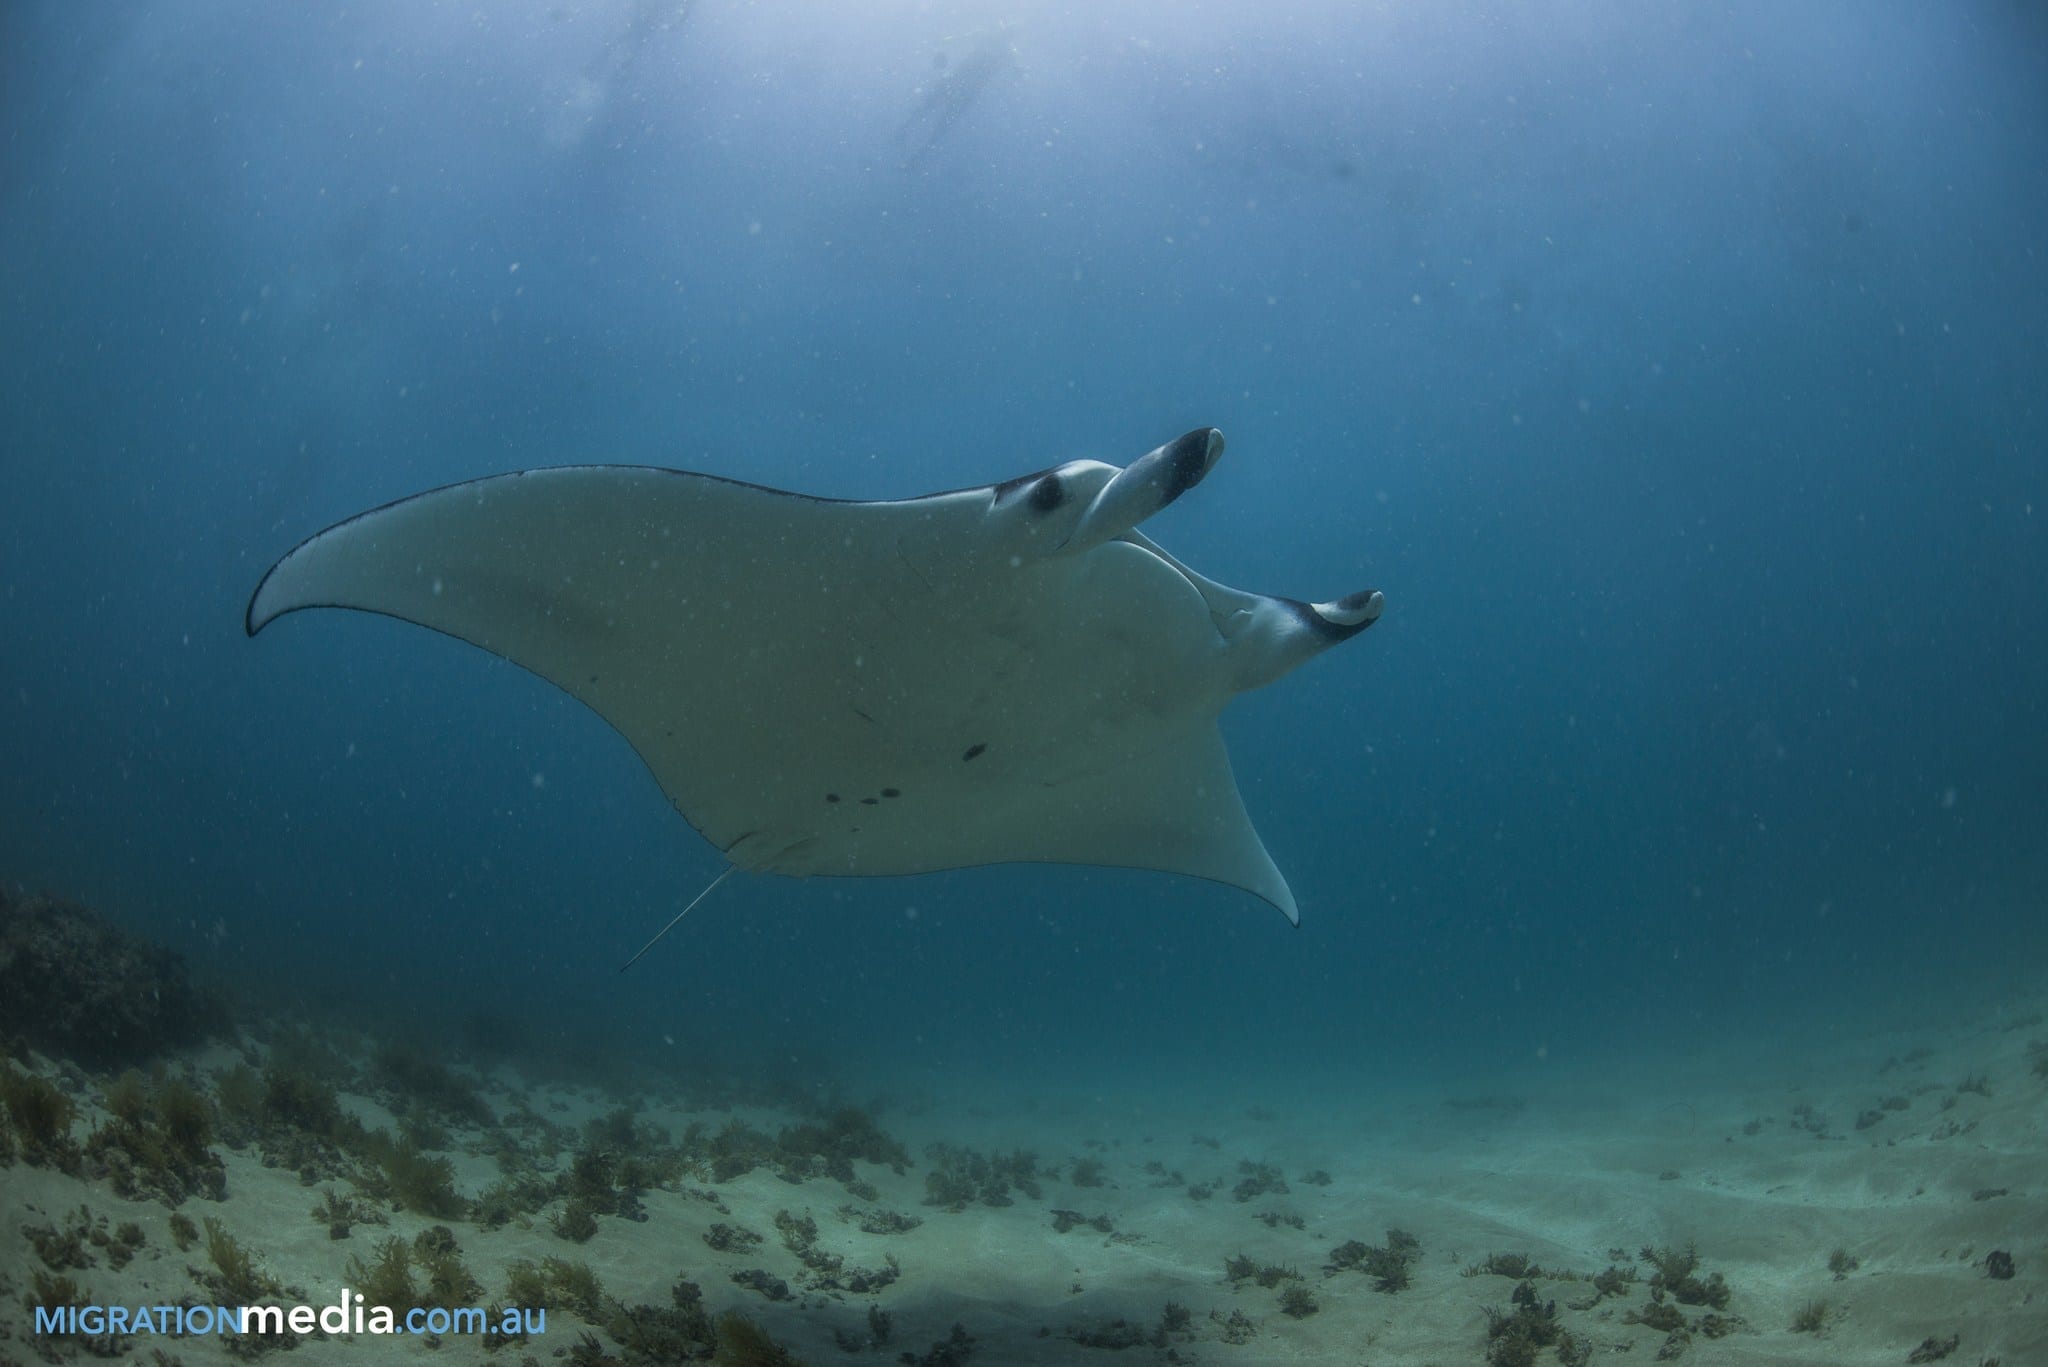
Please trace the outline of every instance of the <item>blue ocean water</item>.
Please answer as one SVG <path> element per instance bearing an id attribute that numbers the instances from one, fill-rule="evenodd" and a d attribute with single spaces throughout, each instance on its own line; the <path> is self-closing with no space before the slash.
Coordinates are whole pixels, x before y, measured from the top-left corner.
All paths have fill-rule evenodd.
<path id="1" fill-rule="evenodd" d="M 1218 1079 L 1296 1091 L 1663 1051 L 1702 1038 L 1821 1031 L 1998 996 L 2042 973 L 2048 864 L 2048 473 L 2044 20 L 2023 4 L 1061 5 L 386 4 L 7 4 L 0 30 L 0 878 L 80 896 L 262 998 L 515 1040 L 575 1057 L 752 1069 L 904 1089 Z M 1208 423 L 1230 436 L 1223 465 L 1145 530 L 1222 581 L 1310 599 L 1376 586 L 1389 606 L 1373 630 L 1225 715 L 1240 787 L 1304 909 L 1299 931 L 1250 897 L 1183 878 L 1086 868 L 1004 867 L 893 881 L 733 880 L 627 976 L 617 964 L 720 869 L 615 733 L 549 685 L 461 644 L 386 620 L 306 613 L 248 641 L 241 614 L 264 568 L 319 527 L 419 489 L 507 470 L 594 460 L 669 465 L 842 498 L 886 498 L 998 480 L 1077 456 L 1121 462 Z"/>

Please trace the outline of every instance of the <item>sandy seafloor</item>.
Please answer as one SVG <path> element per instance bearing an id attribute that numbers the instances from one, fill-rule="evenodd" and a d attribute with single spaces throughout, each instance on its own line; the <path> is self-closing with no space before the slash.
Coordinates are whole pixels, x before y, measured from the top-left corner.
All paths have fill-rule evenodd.
<path id="1" fill-rule="evenodd" d="M 1666 1059 L 1644 1072 L 1550 1067 L 1529 1091 L 1303 1096 L 1295 1106 L 1237 1103 L 1220 1080 L 1203 1108 L 1131 1091 L 881 1108 L 874 1118 L 914 1156 L 906 1172 L 860 1163 L 877 1199 L 858 1202 L 830 1177 L 792 1184 L 763 1167 L 721 1184 L 693 1176 L 645 1193 L 645 1221 L 600 1217 L 596 1237 L 571 1245 L 540 1215 L 493 1230 L 449 1220 L 486 1301 L 500 1300 L 509 1261 L 554 1256 L 586 1261 L 621 1302 L 665 1304 L 678 1275 L 699 1283 L 709 1310 L 741 1309 L 806 1363 L 919 1360 L 960 1323 L 979 1367 L 1060 1362 L 1454 1364 L 1486 1362 L 1488 1307 L 1507 1310 L 1515 1280 L 1467 1271 L 1494 1253 L 1524 1253 L 1546 1269 L 1591 1275 L 1649 1245 L 1697 1247 L 1701 1271 L 1726 1278 L 1730 1332 L 1670 1346 L 1667 1333 L 1630 1320 L 1650 1302 L 1642 1281 L 1595 1303 L 1588 1282 L 1541 1276 L 1534 1288 L 1598 1361 L 1902 1364 L 1927 1340 L 1957 1340 L 1942 1362 L 2048 1364 L 2048 1120 L 2047 1003 L 2017 1003 L 1897 1035 Z M 22 1363 L 79 1350 L 34 1339 L 21 1304 L 36 1258 L 20 1231 L 85 1208 L 143 1228 L 147 1243 L 128 1266 L 72 1272 L 97 1301 L 155 1305 L 201 1294 L 193 1278 L 205 1248 L 174 1249 L 164 1204 L 116 1198 L 105 1185 L 22 1164 L 0 1170 L 0 1276 L 6 1280 L 1 1359 Z M 223 1144 L 229 1199 L 185 1201 L 188 1216 L 217 1215 L 277 1279 L 328 1305 L 345 1281 L 346 1262 L 392 1232 L 409 1237 L 437 1222 L 404 1212 L 338 1241 L 309 1213 L 321 1189 Z M 1038 1198 L 951 1213 L 925 1205 L 926 1145 L 938 1140 L 987 1150 L 1029 1148 L 1058 1173 Z M 590 1326 L 557 1310 L 544 1336 L 488 1352 L 477 1339 L 309 1338 L 280 1359 L 302 1366 L 359 1361 L 566 1361 Z M 804 1269 L 775 1236 L 777 1211 L 816 1219 L 819 1246 L 866 1267 L 894 1254 L 902 1277 L 876 1296 L 803 1293 Z M 530 1086 L 503 1068 L 482 1077 L 482 1095 L 501 1113 L 517 1100 L 571 1127 L 616 1108 L 620 1097 L 568 1086 Z M 1350 1239 L 1378 1243 L 1392 1226 L 1421 1241 L 1409 1288 L 1389 1295 L 1358 1271 L 1325 1271 L 1333 1249 Z M 694 1110 L 653 1092 L 639 1097 L 640 1121 L 680 1133 L 693 1120 L 715 1130 L 737 1115 L 769 1131 L 798 1117 L 758 1108 Z M 1301 1318 L 1281 1312 L 1279 1287 L 1227 1281 L 1224 1263 L 1236 1254 L 1297 1269 L 1317 1308 Z M 1185 1331 L 1122 1349 L 1083 1346 L 1074 1336 L 1124 1319 L 1152 1329 L 1170 1301 L 1192 1311 Z M 190 1365 L 231 1360 L 221 1339 L 152 1340 L 131 1338 L 121 1359 L 153 1363 L 156 1348 Z M 33 1065 L 71 1090 L 81 1107 L 75 1135 L 102 1121 L 98 1079 L 37 1056 Z M 922 1218 L 905 1234 L 864 1235 L 840 1213 L 882 1206 Z M 473 1195 L 497 1175 L 470 1137 L 451 1150 L 460 1190 Z M 1234 1200 L 1242 1162 L 1277 1167 L 1289 1190 Z M 888 1344 L 849 1353 L 834 1332 L 864 1333 L 871 1304 L 893 1318 Z M 702 1236 L 717 1221 L 763 1234 L 752 1253 L 715 1253 Z M 763 1268 L 798 1290 L 777 1304 L 731 1282 L 743 1268 Z M 202 1074 L 262 1052 L 248 1042 L 190 1056 Z M 1107 1217 L 1115 1230 L 1054 1230 L 1053 1209 Z M 1103 1163 L 1103 1185 L 1078 1187 L 1068 1180 L 1083 1156 Z M 1794 1332 L 1793 1317 L 1810 1302 L 1826 1303 L 1819 1331 Z M 367 1124 L 393 1118 L 366 1095 L 342 1097 Z M 1247 1342 L 1226 1343 L 1222 1327 L 1236 1310 L 1253 1322 Z M 1987 1275 L 1993 1250 L 2011 1254 L 2015 1276 Z M 1857 1260 L 1843 1277 L 1827 1266 L 1836 1248 Z M 1198 1202 L 1188 1185 L 1218 1185 Z"/>

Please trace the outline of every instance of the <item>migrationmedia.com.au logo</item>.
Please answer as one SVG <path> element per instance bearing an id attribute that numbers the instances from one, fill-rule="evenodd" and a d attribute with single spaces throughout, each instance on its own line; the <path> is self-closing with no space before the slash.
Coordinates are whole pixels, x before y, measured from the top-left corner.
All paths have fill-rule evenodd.
<path id="1" fill-rule="evenodd" d="M 501 1335 L 513 1339 L 545 1333 L 545 1308 L 411 1307 L 400 1313 L 385 1305 L 366 1305 L 364 1295 L 344 1288 L 337 1303 L 317 1308 L 308 1304 L 239 1306 L 179 1305 L 136 1306 L 106 1305 L 36 1305 L 34 1317 L 36 1335 L 101 1337 L 154 1334 L 163 1336 L 327 1334 Z"/>

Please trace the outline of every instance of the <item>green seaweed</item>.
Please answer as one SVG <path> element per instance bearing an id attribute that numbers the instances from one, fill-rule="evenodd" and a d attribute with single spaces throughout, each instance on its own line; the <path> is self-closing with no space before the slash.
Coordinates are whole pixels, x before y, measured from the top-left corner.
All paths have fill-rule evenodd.
<path id="1" fill-rule="evenodd" d="M 1390 1294 L 1397 1293 L 1408 1288 L 1412 1281 L 1411 1265 L 1412 1257 L 1406 1252 L 1392 1247 L 1376 1246 L 1369 1249 L 1361 1269 L 1374 1280 L 1375 1290 Z"/>
<path id="2" fill-rule="evenodd" d="M 713 1181 L 722 1183 L 736 1178 L 769 1161 L 774 1154 L 774 1145 L 767 1135 L 738 1120 L 732 1120 L 704 1144 L 704 1155 L 710 1166 Z"/>
<path id="3" fill-rule="evenodd" d="M 4 1104 L 23 1161 L 32 1166 L 53 1168 L 72 1175 L 80 1170 L 81 1151 L 69 1133 L 78 1110 L 70 1097 L 49 1081 L 33 1073 L 19 1070 L 10 1062 L 0 1061 L 0 1104 Z"/>
<path id="4" fill-rule="evenodd" d="M 249 1304 L 264 1296 L 277 1294 L 280 1288 L 274 1279 L 262 1271 L 251 1255 L 217 1218 L 207 1216 L 203 1221 L 208 1256 L 215 1271 L 204 1278 L 209 1288 L 229 1303 Z"/>
<path id="5" fill-rule="evenodd" d="M 741 1253 L 750 1252 L 762 1243 L 764 1236 L 750 1230 L 720 1222 L 711 1225 L 702 1235 L 704 1242 L 715 1251 Z"/>
<path id="6" fill-rule="evenodd" d="M 854 1106 L 843 1106 L 829 1112 L 822 1120 L 786 1127 L 779 1132 L 774 1143 L 774 1161 L 781 1175 L 794 1181 L 821 1174 L 847 1184 L 856 1182 L 855 1160 L 888 1167 L 899 1176 L 905 1172 L 910 1160 L 905 1146 L 882 1130 L 868 1111 Z"/>
<path id="7" fill-rule="evenodd" d="M 911 1216 L 889 1209 L 879 1209 L 856 1215 L 851 1207 L 841 1209 L 842 1218 L 852 1219 L 863 1233 L 881 1235 L 905 1233 L 920 1226 L 923 1222 L 921 1217 Z"/>
<path id="8" fill-rule="evenodd" d="M 1717 1339 L 1728 1336 L 1744 1326 L 1744 1322 L 1735 1317 L 1708 1313 L 1701 1316 L 1693 1326 L 1693 1330 L 1710 1339 Z"/>
<path id="9" fill-rule="evenodd" d="M 369 1147 L 391 1199 L 402 1209 L 435 1218 L 457 1218 L 466 1212 L 466 1204 L 453 1188 L 453 1165 L 447 1158 L 426 1154 L 413 1140 L 403 1136 L 392 1140 L 377 1131 Z"/>
<path id="10" fill-rule="evenodd" d="M 130 1067 L 107 1085 L 102 1094 L 103 1104 L 115 1118 L 137 1124 L 144 1119 L 148 1111 L 149 1091 L 147 1080 L 139 1070 Z"/>
<path id="11" fill-rule="evenodd" d="M 146 1243 L 146 1237 L 140 1225 L 134 1222 L 124 1222 L 116 1227 L 106 1246 L 109 1256 L 110 1265 L 117 1270 L 125 1266 Z"/>
<path id="12" fill-rule="evenodd" d="M 528 1308 L 554 1308 L 549 1301 L 549 1282 L 538 1263 L 530 1259 L 515 1259 L 506 1266 L 506 1301 L 510 1304 Z"/>
<path id="13" fill-rule="evenodd" d="M 372 1306 L 386 1306 L 397 1312 L 426 1306 L 429 1302 L 413 1273 L 413 1250 L 403 1238 L 393 1235 L 378 1242 L 369 1261 L 353 1254 L 347 1261 L 347 1285 L 363 1295 L 365 1303 Z"/>
<path id="14" fill-rule="evenodd" d="M 523 1314 L 515 1313 L 508 1316 L 506 1305 L 493 1301 L 486 1309 L 484 1330 L 481 1336 L 481 1343 L 487 1355 L 494 1354 L 500 1349 L 510 1345 L 527 1343 L 528 1337 Z"/>
<path id="15" fill-rule="evenodd" d="M 884 1266 L 877 1268 L 853 1268 L 846 1271 L 843 1276 L 822 1276 L 816 1279 L 814 1285 L 819 1289 L 843 1289 L 857 1295 L 877 1294 L 900 1278 L 901 1268 L 894 1254 L 884 1254 Z"/>
<path id="16" fill-rule="evenodd" d="M 189 1159 L 204 1154 L 215 1140 L 215 1112 L 204 1093 L 183 1080 L 172 1078 L 157 1088 L 152 1099 L 158 1122 L 176 1153 Z"/>
<path id="17" fill-rule="evenodd" d="M 96 1265 L 96 1259 L 89 1248 L 84 1231 L 74 1219 L 60 1229 L 52 1222 L 36 1226 L 24 1225 L 21 1231 L 44 1266 L 53 1271 L 90 1268 Z"/>
<path id="18" fill-rule="evenodd" d="M 459 1247 L 453 1232 L 443 1225 L 435 1225 L 415 1236 L 413 1250 L 415 1260 L 423 1275 L 423 1285 L 431 1304 L 452 1305 L 473 1302 L 482 1292 L 483 1288 L 461 1259 Z"/>
<path id="19" fill-rule="evenodd" d="M 594 1148 L 587 1148 L 576 1155 L 572 1162 L 566 1192 L 573 1201 L 579 1201 L 595 1213 L 610 1213 L 615 1203 L 613 1164 L 609 1154 Z"/>
<path id="20" fill-rule="evenodd" d="M 147 1240 L 140 1225 L 130 1221 L 111 1228 L 107 1216 L 98 1214 L 83 1203 L 68 1213 L 61 1227 L 53 1222 L 23 1226 L 21 1231 L 41 1261 L 49 1270 L 87 1269 L 98 1265 L 95 1250 L 105 1255 L 110 1266 L 117 1270 L 125 1266 Z"/>
<path id="21" fill-rule="evenodd" d="M 1267 1163 L 1244 1160 L 1239 1163 L 1238 1171 L 1245 1176 L 1232 1188 L 1233 1199 L 1242 1203 L 1267 1194 L 1282 1195 L 1290 1193 L 1289 1186 L 1278 1169 Z"/>
<path id="22" fill-rule="evenodd" d="M 1028 1150 L 1015 1150 L 1008 1154 L 985 1154 L 949 1144 L 933 1144 L 924 1151 L 934 1165 L 926 1178 L 926 1203 L 958 1213 L 974 1202 L 997 1208 L 1013 1205 L 1009 1192 L 1014 1188 L 1034 1200 L 1043 1198 L 1036 1155 Z"/>
<path id="23" fill-rule="evenodd" d="M 669 1158 L 658 1155 L 618 1155 L 593 1145 L 580 1151 L 573 1160 L 570 1171 L 562 1185 L 572 1205 L 594 1215 L 615 1215 L 631 1219 L 645 1219 L 640 1194 L 674 1165 Z"/>
<path id="24" fill-rule="evenodd" d="M 600 1317 L 607 1298 L 597 1277 L 588 1264 L 549 1257 L 542 1260 L 542 1268 L 561 1303 L 564 1307 L 588 1320 L 595 1321 Z"/>
<path id="25" fill-rule="evenodd" d="M 941 1167 L 926 1173 L 926 1191 L 925 1204 L 940 1207 L 956 1213 L 962 1211 L 978 1197 L 980 1187 L 963 1172 Z"/>
<path id="26" fill-rule="evenodd" d="M 354 1077 L 355 1069 L 328 1032 L 315 1029 L 305 1023 L 294 1023 L 274 1032 L 269 1041 L 270 1061 L 288 1069 L 326 1079 L 337 1084 L 346 1083 Z"/>
<path id="27" fill-rule="evenodd" d="M 496 1117 L 478 1094 L 473 1084 L 455 1074 L 445 1064 L 402 1041 L 388 1041 L 380 1047 L 372 1063 L 372 1073 L 405 1103 L 401 1108 L 409 1112 L 421 1111 L 456 1123 L 479 1127 L 490 1125 Z"/>
<path id="28" fill-rule="evenodd" d="M 331 1189 L 325 1189 L 319 1204 L 312 1208 L 311 1215 L 314 1220 L 327 1225 L 330 1239 L 339 1240 L 349 1237 L 353 1227 L 358 1224 L 381 1225 L 389 1224 L 385 1213 L 372 1203 L 354 1196 L 339 1194 Z"/>
<path id="29" fill-rule="evenodd" d="M 1238 1347 L 1250 1342 L 1256 1331 L 1256 1323 L 1247 1316 L 1241 1308 L 1234 1308 L 1227 1318 L 1214 1309 L 1210 1313 L 1210 1319 L 1219 1325 L 1219 1335 L 1222 1342 Z"/>
<path id="30" fill-rule="evenodd" d="M 752 1291 L 771 1301 L 785 1301 L 791 1299 L 792 1292 L 787 1282 L 760 1268 L 754 1268 L 734 1272 L 728 1275 L 733 1284 Z"/>
<path id="31" fill-rule="evenodd" d="M 332 1085 L 310 1072 L 273 1062 L 265 1069 L 261 1079 L 263 1091 L 259 1114 L 265 1124 L 303 1131 L 324 1137 L 334 1136 L 341 1130 L 343 1114 L 336 1091 Z"/>
<path id="32" fill-rule="evenodd" d="M 579 1244 L 587 1242 L 599 1231 L 595 1216 L 587 1206 L 572 1200 L 561 1210 L 550 1217 L 550 1227 L 557 1237 Z"/>
<path id="33" fill-rule="evenodd" d="M 1504 1312 L 1488 1306 L 1485 1312 L 1488 1318 L 1486 1360 L 1490 1367 L 1533 1367 L 1544 1347 L 1556 1347 L 1558 1358 L 1573 1367 L 1584 1362 L 1590 1351 L 1590 1342 L 1567 1333 L 1557 1319 L 1555 1300 L 1541 1301 L 1532 1280 L 1521 1280 L 1511 1294 L 1512 1311 Z"/>
<path id="34" fill-rule="evenodd" d="M 1952 1333 L 1945 1338 L 1937 1338 L 1931 1335 L 1924 1338 L 1921 1343 L 1908 1354 L 1905 1360 L 1908 1365 L 1933 1363 L 1946 1359 L 1961 1346 L 1961 1333 Z M 1998 1359 L 1987 1359 L 1987 1367 L 1997 1367 Z"/>
<path id="35" fill-rule="evenodd" d="M 114 1119 L 92 1132 L 83 1152 L 118 1195 L 134 1199 L 153 1197 L 174 1208 L 192 1194 L 218 1201 L 227 1197 L 226 1167 L 210 1147 L 214 1138 L 214 1109 L 205 1094 L 179 1078 L 164 1079 L 153 1086 L 131 1069 L 110 1084 L 103 1095 Z"/>
<path id="36" fill-rule="evenodd" d="M 1051 1211 L 1053 1228 L 1056 1233 L 1066 1233 L 1076 1228 L 1087 1227 L 1105 1234 L 1114 1233 L 1115 1222 L 1108 1214 L 1098 1214 L 1092 1217 L 1070 1209 L 1055 1209 Z"/>
<path id="37" fill-rule="evenodd" d="M 1072 1329 L 1066 1336 L 1080 1346 L 1114 1351 L 1118 1351 L 1146 1344 L 1151 1338 L 1143 1326 L 1123 1318 L 1119 1318 L 1106 1324 Z"/>
<path id="38" fill-rule="evenodd" d="M 1391 1294 L 1406 1289 L 1412 1282 L 1412 1265 L 1420 1252 L 1420 1243 L 1413 1235 L 1399 1229 L 1390 1228 L 1384 1245 L 1368 1245 L 1356 1240 L 1349 1241 L 1332 1250 L 1329 1270 L 1357 1270 L 1372 1278 L 1376 1290 Z"/>
<path id="39" fill-rule="evenodd" d="M 622 1364 L 623 1360 L 604 1351 L 602 1343 L 592 1334 L 586 1331 L 579 1336 L 579 1341 L 568 1350 L 566 1360 L 570 1367 L 612 1367 L 616 1364 Z"/>
<path id="40" fill-rule="evenodd" d="M 803 1367 L 802 1362 L 746 1316 L 736 1311 L 728 1311 L 718 1317 L 715 1323 L 717 1349 L 712 1361 L 716 1367 Z"/>
<path id="41" fill-rule="evenodd" d="M 330 1239 L 337 1240 L 348 1238 L 358 1217 L 357 1207 L 353 1198 L 340 1196 L 331 1189 L 325 1189 L 321 1202 L 312 1209 L 312 1218 L 317 1222 L 327 1225 Z"/>
<path id="42" fill-rule="evenodd" d="M 41 1314 L 60 1316 L 66 1308 L 93 1304 L 93 1295 L 72 1278 L 38 1268 L 32 1272 L 30 1290 L 22 1297 L 22 1306 L 29 1312 L 27 1319 L 32 1322 Z M 43 1355 L 48 1361 L 60 1360 L 54 1343 L 73 1343 L 85 1341 L 85 1335 L 60 1332 L 43 1337 L 52 1345 Z M 101 1339 L 113 1351 L 96 1356 L 120 1356 L 121 1345 Z"/>
<path id="43" fill-rule="evenodd" d="M 214 1075 L 215 1095 L 222 1119 L 232 1131 L 242 1132 L 254 1129 L 264 1118 L 266 1091 L 262 1078 L 248 1064 L 239 1064 Z"/>
<path id="44" fill-rule="evenodd" d="M 1683 1304 L 1723 1310 L 1728 1309 L 1731 1293 L 1720 1272 L 1713 1273 L 1703 1279 L 1697 1275 L 1700 1260 L 1696 1247 L 1689 1242 L 1683 1249 L 1644 1246 L 1638 1255 L 1657 1269 L 1648 1282 L 1653 1294 L 1664 1293 Z"/>
<path id="45" fill-rule="evenodd" d="M 906 1351 L 899 1356 L 898 1361 L 910 1367 L 962 1367 L 972 1356 L 976 1340 L 958 1322 L 952 1326 L 947 1338 L 934 1342 L 930 1350 L 919 1356 Z"/>
<path id="46" fill-rule="evenodd" d="M 1464 1269 L 1463 1275 L 1469 1276 L 1486 1275 L 1495 1275 L 1517 1280 L 1528 1278 L 1544 1278 L 1550 1276 L 1524 1253 L 1512 1252 L 1508 1253 L 1489 1253 L 1485 1259 Z"/>
<path id="47" fill-rule="evenodd" d="M 609 1299 L 589 1264 L 548 1257 L 537 1263 L 528 1259 L 515 1260 L 507 1266 L 507 1302 L 514 1305 L 569 1311 L 592 1323 L 601 1322 Z"/>
<path id="48" fill-rule="evenodd" d="M 638 1117 L 637 1106 L 622 1104 L 601 1116 L 592 1118 L 585 1124 L 584 1133 L 589 1145 L 595 1148 L 616 1151 L 632 1151 L 645 1146 L 651 1147 L 665 1142 L 665 1136 L 655 1132 L 655 1127 L 642 1125 Z"/>
<path id="49" fill-rule="evenodd" d="M 82 904 L 45 896 L 17 898 L 0 889 L 0 1035 L 18 1058 L 20 1043 L 94 1071 L 111 1071 L 219 1033 L 226 1024 L 225 1003 L 217 994 L 194 987 L 182 956 L 132 935 Z"/>
<path id="50" fill-rule="evenodd" d="M 534 1213 L 552 1199 L 554 1193 L 552 1184 L 530 1175 L 502 1178 L 480 1192 L 473 1205 L 472 1216 L 475 1222 L 487 1228 L 495 1229 Z"/>
<path id="51" fill-rule="evenodd" d="M 815 1220 L 809 1216 L 797 1217 L 784 1209 L 775 1215 L 774 1224 L 786 1248 L 814 1273 L 827 1278 L 833 1277 L 841 1271 L 844 1262 L 840 1256 L 815 1247 L 818 1230 Z"/>
<path id="52" fill-rule="evenodd" d="M 680 1278 L 672 1287 L 670 1306 L 638 1305 L 629 1308 L 615 1303 L 605 1326 L 607 1333 L 620 1345 L 626 1363 L 653 1365 L 685 1362 L 703 1357 L 717 1348 L 717 1334 L 702 1305 L 701 1291 L 695 1283 Z"/>
<path id="53" fill-rule="evenodd" d="M 1605 1297 L 1625 1295 L 1628 1287 L 1637 1281 L 1637 1269 L 1632 1265 L 1623 1266 L 1610 1264 L 1606 1269 L 1592 1278 L 1596 1301 Z"/>
<path id="54" fill-rule="evenodd" d="M 454 1147 L 454 1137 L 447 1126 L 416 1109 L 401 1109 L 397 1129 L 400 1138 L 408 1139 L 421 1149 L 445 1150 Z"/>
<path id="55" fill-rule="evenodd" d="M 1253 1281 L 1263 1287 L 1270 1289 L 1283 1281 L 1300 1281 L 1300 1274 L 1296 1268 L 1275 1264 L 1260 1264 L 1241 1254 L 1226 1259 L 1225 1270 L 1226 1278 L 1234 1285 L 1247 1281 Z"/>

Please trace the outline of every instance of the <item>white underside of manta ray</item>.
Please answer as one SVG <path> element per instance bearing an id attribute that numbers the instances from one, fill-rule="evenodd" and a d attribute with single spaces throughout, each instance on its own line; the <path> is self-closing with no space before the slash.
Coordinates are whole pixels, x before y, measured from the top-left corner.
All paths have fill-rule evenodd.
<path id="1" fill-rule="evenodd" d="M 1189 570 L 1135 528 L 1203 478 L 1224 448 L 1220 431 L 1200 428 L 1123 467 L 1080 460 L 999 484 L 898 501 L 843 503 L 694 473 L 633 466 L 565 467 L 494 476 L 409 497 L 317 533 L 271 567 L 247 607 L 248 634 L 302 607 L 343 607 L 387 614 L 461 638 L 539 674 L 589 706 L 631 742 L 679 813 L 740 871 L 885 877 L 1020 860 L 1158 869 L 1223 882 L 1267 900 L 1298 924 L 1297 903 L 1246 814 L 1216 720 L 1224 706 L 1375 622 L 1384 604 L 1375 590 L 1316 605 L 1229 589 Z"/>

